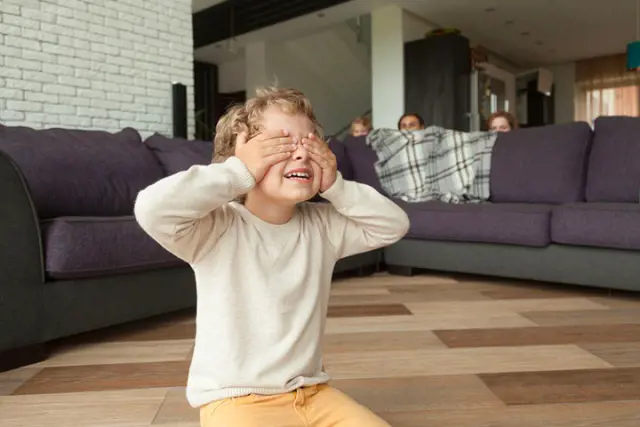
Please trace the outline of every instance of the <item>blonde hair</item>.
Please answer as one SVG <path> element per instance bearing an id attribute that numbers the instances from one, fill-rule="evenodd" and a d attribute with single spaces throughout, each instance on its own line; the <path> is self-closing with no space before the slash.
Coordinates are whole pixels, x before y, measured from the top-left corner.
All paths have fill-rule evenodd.
<path id="1" fill-rule="evenodd" d="M 315 128 L 316 135 L 320 138 L 324 138 L 322 129 L 316 118 L 309 99 L 301 91 L 291 88 L 279 88 L 272 86 L 256 90 L 256 96 L 248 100 L 243 104 L 233 106 L 227 112 L 217 123 L 214 141 L 214 153 L 212 162 L 217 163 L 223 162 L 235 153 L 236 138 L 239 133 L 246 132 L 250 139 L 262 130 L 259 123 L 265 110 L 272 106 L 277 106 L 284 112 L 288 114 L 303 114 L 311 120 Z"/>
<path id="2" fill-rule="evenodd" d="M 367 116 L 359 116 L 361 117 L 357 117 L 352 121 L 351 126 L 351 130 L 354 130 L 353 129 L 356 124 L 360 124 L 366 128 L 369 132 L 372 128 L 371 119 Z"/>

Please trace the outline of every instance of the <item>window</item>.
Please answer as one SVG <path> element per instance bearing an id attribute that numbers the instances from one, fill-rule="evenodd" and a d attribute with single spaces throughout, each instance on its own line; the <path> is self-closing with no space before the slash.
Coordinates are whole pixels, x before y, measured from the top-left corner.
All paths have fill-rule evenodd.
<path id="1" fill-rule="evenodd" d="M 575 101 L 575 119 L 579 121 L 585 121 L 592 124 L 597 117 L 617 115 L 624 116 L 640 116 L 640 73 L 626 70 L 626 60 L 625 55 L 614 55 L 576 62 Z"/>
<path id="2" fill-rule="evenodd" d="M 627 86 L 599 89 L 587 90 L 584 92 L 585 100 L 585 106 L 584 117 L 579 119 L 592 123 L 598 116 L 640 116 L 640 86 L 636 85 L 629 85 Z"/>

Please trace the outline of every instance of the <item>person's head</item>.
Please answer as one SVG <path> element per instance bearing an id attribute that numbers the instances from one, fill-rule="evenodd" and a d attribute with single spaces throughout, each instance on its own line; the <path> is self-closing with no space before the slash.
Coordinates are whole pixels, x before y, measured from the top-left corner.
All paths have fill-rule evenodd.
<path id="1" fill-rule="evenodd" d="M 499 132 L 508 132 L 518 127 L 516 119 L 511 113 L 503 111 L 499 111 L 492 114 L 487 121 L 487 126 L 490 131 Z"/>
<path id="2" fill-rule="evenodd" d="M 351 125 L 351 136 L 365 136 L 371 131 L 372 127 L 370 119 L 365 116 L 361 116 L 363 117 L 358 117 L 354 119 Z"/>
<path id="3" fill-rule="evenodd" d="M 398 129 L 403 130 L 407 130 L 411 131 L 416 130 L 420 130 L 425 128 L 425 123 L 422 117 L 416 113 L 407 113 L 402 116 L 398 122 Z"/>
<path id="4" fill-rule="evenodd" d="M 286 130 L 297 142 L 311 133 L 323 139 L 323 131 L 316 118 L 309 99 L 300 91 L 292 89 L 269 88 L 259 89 L 255 97 L 248 100 L 243 104 L 232 107 L 218 122 L 214 142 L 214 162 L 222 162 L 234 155 L 237 135 L 245 131 L 249 140 L 264 131 L 273 131 Z M 306 149 L 299 143 L 297 148 L 289 158 L 271 167 L 264 177 L 247 195 L 245 202 L 252 198 L 259 200 L 259 203 L 291 206 L 314 197 L 319 190 L 321 179 L 321 171 L 319 166 L 311 160 Z M 285 178 L 285 175 L 295 169 L 306 169 L 311 176 L 309 182 Z"/>

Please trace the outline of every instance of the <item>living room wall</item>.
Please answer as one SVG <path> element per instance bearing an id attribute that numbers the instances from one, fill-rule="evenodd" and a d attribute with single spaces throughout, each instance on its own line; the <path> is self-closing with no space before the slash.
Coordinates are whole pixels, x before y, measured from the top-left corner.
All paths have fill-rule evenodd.
<path id="1" fill-rule="evenodd" d="M 555 94 L 554 98 L 555 106 L 555 123 L 567 123 L 575 121 L 574 112 L 574 93 L 575 71 L 575 62 L 570 62 L 547 67 L 553 72 Z"/>
<path id="2" fill-rule="evenodd" d="M 339 131 L 355 117 L 364 113 L 371 108 L 371 74 L 370 57 L 365 44 L 358 42 L 355 32 L 344 22 L 300 37 L 266 42 L 263 49 L 252 49 L 235 60 L 222 63 L 219 67 L 219 90 L 224 93 L 247 90 L 247 96 L 254 96 L 253 88 L 274 82 L 281 86 L 289 86 L 299 88 L 310 98 L 317 116 L 327 134 L 332 134 Z"/>
<path id="3" fill-rule="evenodd" d="M 190 0 L 1 0 L 0 5 L 0 123 L 7 125 L 23 125 L 35 128 L 59 127 L 110 130 L 114 131 L 131 125 L 145 135 L 155 132 L 170 134 L 172 129 L 171 84 L 175 81 L 185 84 L 188 89 L 189 135 L 194 133 L 193 100 L 193 47 Z"/>

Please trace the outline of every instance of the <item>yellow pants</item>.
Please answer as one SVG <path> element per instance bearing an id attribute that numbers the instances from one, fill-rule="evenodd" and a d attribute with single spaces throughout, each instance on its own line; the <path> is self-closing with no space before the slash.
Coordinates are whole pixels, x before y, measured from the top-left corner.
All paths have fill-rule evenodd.
<path id="1" fill-rule="evenodd" d="M 200 411 L 200 421 L 202 427 L 389 427 L 391 426 L 369 410 L 338 390 L 327 385 L 319 385 L 302 388 L 289 393 L 270 396 L 252 395 L 221 400 L 202 407 Z"/>

